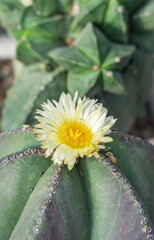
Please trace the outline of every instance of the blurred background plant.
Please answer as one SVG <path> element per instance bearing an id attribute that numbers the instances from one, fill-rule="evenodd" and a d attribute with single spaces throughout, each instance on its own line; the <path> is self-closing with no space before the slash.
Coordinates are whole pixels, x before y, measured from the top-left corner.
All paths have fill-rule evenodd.
<path id="1" fill-rule="evenodd" d="M 116 129 L 126 132 L 133 132 L 142 137 L 147 138 L 154 136 L 151 127 L 153 125 L 152 110 L 149 103 L 143 108 L 146 99 L 152 85 L 152 74 L 154 63 L 152 55 L 154 52 L 153 40 L 154 42 L 154 2 L 151 0 L 128 1 L 122 0 L 81 0 L 60 0 L 56 1 L 46 0 L 19 0 L 15 1 L 11 0 L 0 0 L 0 23 L 2 27 L 6 29 L 9 35 L 17 39 L 16 58 L 13 62 L 14 75 L 11 67 L 11 73 L 14 83 L 8 92 L 6 100 L 3 109 L 1 127 L 3 130 L 20 128 L 23 123 L 34 124 L 35 109 L 44 101 L 58 98 L 62 91 L 68 91 L 73 94 L 78 89 L 80 96 L 86 95 L 97 98 L 108 108 L 110 114 L 118 118 Z M 6 65 L 0 77 L 4 79 L 6 75 Z M 141 132 L 143 125 L 146 129 L 143 134 Z M 9 87 L 1 87 L 4 96 L 4 90 Z M 137 118 L 137 125 L 134 129 L 134 123 Z"/>

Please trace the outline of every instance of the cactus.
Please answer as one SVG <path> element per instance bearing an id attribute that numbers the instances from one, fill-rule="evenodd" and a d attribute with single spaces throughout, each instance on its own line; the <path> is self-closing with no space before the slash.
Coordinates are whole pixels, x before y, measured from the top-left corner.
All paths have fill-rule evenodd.
<path id="1" fill-rule="evenodd" d="M 127 132 L 130 129 L 139 110 L 144 101 L 151 84 L 153 64 L 153 60 L 150 54 L 154 52 L 153 43 L 154 36 L 153 11 L 153 0 L 147 0 L 130 1 L 122 0 L 78 0 L 74 1 L 70 0 L 64 0 L 52 1 L 32 0 L 34 1 L 22 0 L 15 1 L 11 0 L 1 0 L 0 17 L 1 24 L 7 28 L 17 39 L 18 43 L 17 50 L 17 59 L 24 63 L 23 72 L 19 74 L 15 67 L 16 77 L 16 82 L 9 92 L 3 112 L 2 127 L 4 130 L 11 129 L 16 129 L 22 126 L 23 123 L 34 123 L 33 117 L 34 113 L 34 109 L 38 106 L 40 96 L 44 99 L 59 98 L 59 91 L 68 91 L 73 94 L 77 89 L 80 95 L 88 94 L 91 97 L 96 97 L 106 105 L 110 113 L 121 119 L 117 124 L 117 128 Z M 25 95 L 25 100 L 19 101 L 20 97 Z M 11 110 L 17 105 L 15 112 Z M 10 22 L 10 13 L 12 14 L 11 23 Z M 58 91 L 55 87 L 57 81 Z M 47 81 L 53 77 L 53 81 Z M 48 94 L 52 88 L 52 94 Z M 45 80 L 41 79 L 42 74 Z M 129 108 L 125 111 L 126 106 Z"/>
<path id="2" fill-rule="evenodd" d="M 152 201 L 154 189 L 153 162 L 154 150 L 153 146 L 136 138 L 116 132 L 111 133 L 114 140 L 110 145 L 115 157 L 117 157 L 118 164 L 116 165 L 102 153 L 100 161 L 93 157 L 79 160 L 78 164 L 74 167 L 72 171 L 68 171 L 65 167 L 57 167 L 52 165 L 49 158 L 45 158 L 39 144 L 35 139 L 31 128 L 26 126 L 21 129 L 1 133 L 0 138 L 0 147 L 4 150 L 0 152 L 0 216 L 0 239 L 9 240 L 58 239 L 101 239 L 108 240 L 121 239 L 131 240 L 154 239 L 153 233 L 154 229 L 152 223 L 154 214 L 154 207 Z"/>

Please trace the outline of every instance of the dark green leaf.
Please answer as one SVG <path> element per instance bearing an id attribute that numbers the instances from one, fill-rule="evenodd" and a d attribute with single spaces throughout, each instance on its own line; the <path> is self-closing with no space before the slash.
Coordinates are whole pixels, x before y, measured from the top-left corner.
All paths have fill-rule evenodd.
<path id="1" fill-rule="evenodd" d="M 106 34 L 111 37 L 114 41 L 125 43 L 128 42 L 127 23 L 126 17 L 125 14 L 123 7 L 119 4 L 118 0 L 110 0 L 108 3 L 108 5 L 102 25 L 102 27 Z"/>
<path id="2" fill-rule="evenodd" d="M 22 15 L 24 10 L 24 7 L 19 0 L 14 1 L 10 0 L 10 1 L 1 0 L 0 3 L 0 22 L 1 26 L 2 26 L 7 29 L 8 32 L 12 34 L 16 34 L 15 33 L 18 27 L 20 27 L 20 19 Z"/>
<path id="3" fill-rule="evenodd" d="M 81 9 L 85 6 L 95 0 L 77 0 L 77 2 L 79 6 L 80 10 Z M 103 1 L 104 0 L 102 0 L 102 1 Z"/>
<path id="4" fill-rule="evenodd" d="M 83 27 L 87 24 L 87 22 L 97 23 L 101 24 L 103 20 L 104 15 L 107 7 L 107 2 L 103 0 L 99 0 L 95 1 L 91 1 L 86 5 L 81 10 L 77 16 L 72 23 L 71 27 L 71 31 L 74 32 L 80 32 Z"/>
<path id="5" fill-rule="evenodd" d="M 101 63 L 103 62 L 107 55 L 110 50 L 111 46 L 111 43 L 109 39 L 99 30 L 97 30 L 99 29 L 95 27 L 94 30 L 95 34 L 97 38 L 99 52 Z"/>
<path id="6" fill-rule="evenodd" d="M 131 0 L 127 1 L 129 0 L 119 0 L 120 4 L 125 7 L 127 7 L 125 8 L 129 11 L 130 15 L 132 13 L 139 8 L 145 3 L 149 1 L 150 0 L 136 0 L 138 1 Z"/>
<path id="7" fill-rule="evenodd" d="M 37 15 L 34 11 L 32 7 L 27 7 L 29 8 L 26 8 L 22 16 L 21 21 L 21 25 L 22 29 L 28 29 L 30 27 L 34 26 L 39 22 L 44 19 L 43 18 L 43 17 L 39 15 Z"/>
<path id="8" fill-rule="evenodd" d="M 67 70 L 71 72 L 76 71 L 81 71 L 81 69 L 87 70 L 92 68 L 93 64 L 86 56 L 79 51 L 77 47 L 62 47 L 64 48 L 60 48 L 53 50 L 50 54 L 49 52 L 49 56 L 53 58 L 56 62 L 62 66 Z"/>
<path id="9" fill-rule="evenodd" d="M 59 10 L 60 8 L 61 12 L 68 13 L 69 14 L 73 7 L 74 1 L 72 0 L 58 0 L 59 4 Z"/>
<path id="10" fill-rule="evenodd" d="M 87 71 L 73 72 L 69 72 L 68 75 L 67 83 L 68 89 L 72 95 L 78 90 L 80 96 L 82 96 L 88 92 L 90 88 L 92 88 L 95 84 L 97 80 L 100 73 L 100 71 L 99 69 L 95 70 L 91 70 L 93 69 Z"/>
<path id="11" fill-rule="evenodd" d="M 75 43 L 75 44 L 81 52 L 95 64 L 99 65 L 100 63 L 98 47 L 96 35 L 95 35 L 92 24 L 88 23 L 90 24 L 87 24 L 83 31 L 80 34 Z"/>
<path id="12" fill-rule="evenodd" d="M 119 119 L 116 123 L 117 128 L 124 132 L 128 132 L 131 128 L 141 107 L 143 104 L 150 88 L 152 80 L 152 71 L 154 64 L 154 59 L 149 55 L 144 52 L 140 52 L 139 61 L 138 65 L 136 66 L 135 67 L 133 62 L 132 70 L 128 70 L 124 71 L 123 75 L 124 85 L 125 85 L 126 95 L 120 95 L 122 96 L 115 95 L 105 92 L 102 93 L 102 96 L 103 102 L 108 109 L 109 111 L 109 115 L 113 115 L 115 117 Z M 127 109 L 126 111 L 126 107 L 127 105 Z"/>
<path id="13" fill-rule="evenodd" d="M 143 33 L 145 31 L 149 31 L 153 32 L 154 30 L 154 1 L 152 0 L 151 0 L 147 2 L 147 4 L 142 7 L 133 15 L 131 23 L 132 23 L 133 30 L 135 33 L 139 31 L 139 32 Z"/>
<path id="14" fill-rule="evenodd" d="M 36 13 L 36 14 L 44 16 L 48 16 L 56 12 L 57 8 L 57 4 L 58 0 L 57 1 L 53 1 L 53 2 L 50 0 L 42 1 L 44 0 L 33 0 L 33 8 Z"/>
<path id="15" fill-rule="evenodd" d="M 150 54 L 154 54 L 154 32 L 148 32 L 144 33 L 137 33 L 139 34 L 133 33 L 131 37 L 133 42 L 137 45 L 143 49 L 144 49 L 150 53 Z"/>
<path id="16" fill-rule="evenodd" d="M 17 53 L 17 58 L 23 62 L 25 64 L 31 64 L 40 62 L 44 61 L 44 60 L 40 54 L 34 50 L 29 42 L 24 40 L 22 40 L 18 42 L 17 51 L 16 49 Z"/>
<path id="17" fill-rule="evenodd" d="M 114 44 L 112 44 L 110 50 L 109 50 L 107 55 L 103 61 L 102 67 L 107 70 L 111 69 L 116 70 L 121 70 L 127 65 L 135 50 L 135 47 L 130 45 Z"/>
<path id="18" fill-rule="evenodd" d="M 33 62 L 37 61 L 37 52 L 41 57 L 48 58 L 48 52 L 57 47 L 66 45 L 65 44 L 65 39 L 67 35 L 71 19 L 71 17 L 69 16 L 57 16 L 49 18 L 43 18 L 36 16 L 32 9 L 30 8 L 26 10 L 22 20 L 22 23 L 23 29 L 18 32 L 18 38 L 20 39 L 20 43 L 17 50 L 18 56 L 18 58 L 27 64 L 29 62 Z"/>
<path id="19" fill-rule="evenodd" d="M 42 88 L 43 88 L 51 81 L 54 76 L 54 74 L 59 74 L 55 71 L 56 72 L 47 72 L 44 64 L 35 64 L 37 65 L 32 65 L 28 67 L 24 67 L 24 65 L 20 76 L 18 76 L 18 79 L 8 92 L 8 96 L 3 110 L 2 127 L 4 130 L 9 129 L 16 129 L 22 126 L 22 125 L 26 120 L 27 117 L 31 111 L 33 104 Z"/>
<path id="20" fill-rule="evenodd" d="M 119 72 L 102 70 L 103 85 L 103 89 L 108 92 L 115 94 L 120 94 L 124 93 L 124 89 L 123 84 L 124 86 L 121 73 Z"/>
<path id="21" fill-rule="evenodd" d="M 43 1 L 45 0 L 34 0 L 33 3 L 33 7 L 36 13 L 40 14 L 38 15 L 48 16 L 53 14 L 57 14 L 58 11 L 58 13 L 65 12 L 69 12 L 71 10 L 73 1 L 71 0 L 58 0 L 54 1 L 50 0 Z"/>
<path id="22" fill-rule="evenodd" d="M 38 95 L 36 100 L 35 100 L 33 108 L 32 107 L 31 112 L 27 118 L 26 122 L 31 125 L 35 124 L 38 121 L 34 118 L 36 114 L 36 109 L 38 109 L 40 108 L 42 103 L 47 101 L 48 98 L 51 102 L 52 99 L 59 101 L 58 100 L 60 96 L 63 91 L 66 92 L 66 81 L 65 76 L 61 75 L 56 76 L 53 80 L 46 85 L 44 89 L 42 89 Z"/>

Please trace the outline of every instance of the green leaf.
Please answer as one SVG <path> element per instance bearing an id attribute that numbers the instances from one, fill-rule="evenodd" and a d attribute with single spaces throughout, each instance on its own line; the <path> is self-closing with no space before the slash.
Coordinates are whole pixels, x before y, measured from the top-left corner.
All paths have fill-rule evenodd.
<path id="1" fill-rule="evenodd" d="M 56 16 L 42 21 L 35 26 L 30 28 L 29 30 L 28 39 L 29 42 L 35 50 L 39 53 L 44 57 L 47 58 L 48 54 L 48 52 L 57 47 L 66 45 L 65 44 L 65 39 L 67 35 L 70 23 L 71 18 L 66 16 Z"/>
<path id="2" fill-rule="evenodd" d="M 25 64 L 32 64 L 44 61 L 44 60 L 41 55 L 34 50 L 31 45 L 31 44 L 24 40 L 20 40 L 18 43 L 17 50 L 16 49 L 17 54 L 17 58 L 23 62 Z"/>
<path id="3" fill-rule="evenodd" d="M 76 33 L 80 32 L 85 25 L 89 22 L 101 24 L 103 20 L 104 15 L 107 7 L 107 2 L 103 0 L 98 0 L 96 1 L 92 1 L 88 2 L 88 4 L 83 7 L 77 16 L 73 21 L 71 27 L 71 32 L 75 32 Z"/>
<path id="4" fill-rule="evenodd" d="M 126 135 L 127 134 L 118 133 L 114 133 L 111 135 L 114 140 L 113 142 L 108 144 L 111 148 L 112 153 L 113 152 L 114 156 L 118 158 L 118 167 L 124 172 L 127 177 L 131 182 L 140 196 L 146 207 L 149 213 L 154 222 L 154 204 L 152 199 L 154 198 L 154 184 L 153 186 L 154 178 L 153 172 L 154 170 L 154 164 L 153 166 L 154 158 L 154 147 L 148 143 L 145 142 L 140 139 Z"/>
<path id="5" fill-rule="evenodd" d="M 154 43 L 153 45 L 154 39 L 154 32 L 146 32 L 144 33 L 145 32 L 141 33 L 135 34 L 137 33 L 132 33 L 131 40 L 132 38 L 132 40 L 136 45 L 149 52 L 149 54 L 154 54 Z"/>
<path id="6" fill-rule="evenodd" d="M 128 23 L 128 18 L 127 13 L 117 0 L 106 1 L 104 0 L 101 0 L 97 1 L 91 1 L 87 2 L 81 10 L 78 15 L 74 20 L 72 23 L 71 27 L 71 31 L 77 34 L 82 29 L 80 28 L 84 27 L 87 22 L 91 22 L 95 24 L 109 36 L 112 40 L 124 43 L 128 42 L 128 31 L 127 27 Z"/>
<path id="7" fill-rule="evenodd" d="M 101 63 L 103 62 L 107 55 L 110 50 L 111 46 L 111 42 L 110 41 L 99 29 L 95 27 L 94 30 L 95 34 L 97 38 L 98 48 L 100 57 Z"/>
<path id="8" fill-rule="evenodd" d="M 123 72 L 123 77 L 126 93 L 125 95 L 114 95 L 106 92 L 102 92 L 102 100 L 105 105 L 109 111 L 109 115 L 113 115 L 115 117 L 119 119 L 116 123 L 116 128 L 121 130 L 120 131 L 126 132 L 130 131 L 134 123 L 139 111 L 143 105 L 143 101 L 144 102 L 150 88 L 152 81 L 152 71 L 154 64 L 154 60 L 150 55 L 140 51 L 139 54 L 140 52 L 138 59 L 138 65 L 137 65 L 133 62 L 131 68 L 132 66 L 132 69 L 128 69 Z M 127 107 L 127 112 L 126 109 L 126 105 Z"/>
<path id="9" fill-rule="evenodd" d="M 148 1 L 147 4 L 142 7 L 133 15 L 131 23 L 133 26 L 133 30 L 134 32 L 138 31 L 142 33 L 145 31 L 154 31 L 154 2 L 152 1 Z"/>
<path id="10" fill-rule="evenodd" d="M 34 0 L 33 3 L 33 8 L 35 12 L 39 15 L 46 16 L 48 16 L 56 12 L 57 8 L 57 1 L 51 3 L 51 0 L 48 0 L 44 2 L 43 0 Z"/>
<path id="11" fill-rule="evenodd" d="M 90 88 L 92 88 L 95 84 L 99 76 L 100 72 L 100 70 L 90 70 L 86 71 L 74 72 L 70 72 L 68 73 L 67 84 L 68 90 L 73 96 L 77 89 L 78 91 L 80 96 L 82 96 L 88 92 Z"/>
<path id="12" fill-rule="evenodd" d="M 23 27 L 18 33 L 18 37 L 20 40 L 19 45 L 17 51 L 18 55 L 17 55 L 19 59 L 26 63 L 26 64 L 35 62 L 40 59 L 38 57 L 39 53 L 42 58 L 48 59 L 48 52 L 57 47 L 66 45 L 65 44 L 65 39 L 67 35 L 71 19 L 71 17 L 69 16 L 56 16 L 49 18 L 42 18 L 36 15 L 35 15 L 34 11 L 30 8 L 28 8 L 25 12 L 22 19 L 22 27 Z"/>
<path id="13" fill-rule="evenodd" d="M 8 155 L 13 154 L 17 152 L 21 152 L 29 148 L 38 148 L 40 147 L 40 143 L 39 142 L 35 140 L 35 137 L 30 128 L 25 129 L 23 128 L 15 131 L 14 130 L 9 132 L 4 132 L 0 134 L 0 147 L 4 150 L 0 152 L 0 158 L 2 158 Z"/>
<path id="14" fill-rule="evenodd" d="M 72 72 L 77 71 L 82 69 L 86 70 L 91 69 L 93 65 L 92 61 L 88 59 L 85 55 L 80 52 L 77 47 L 62 47 L 64 48 L 60 48 L 56 49 L 49 53 L 49 56 L 59 64 L 67 70 Z"/>
<path id="15" fill-rule="evenodd" d="M 103 22 L 102 23 L 102 27 L 106 34 L 111 37 L 114 41 L 125 43 L 129 42 L 128 41 L 127 24 L 125 13 L 122 7 L 119 3 L 118 0 L 110 0 L 108 3 L 108 5 Z"/>
<path id="16" fill-rule="evenodd" d="M 75 168 L 70 172 L 65 168 L 63 168 L 61 173 L 59 179 L 56 178 L 55 170 L 56 170 L 54 166 L 51 166 L 41 178 L 37 184 L 27 203 L 15 229 L 12 234 L 10 240 L 28 239 L 30 236 L 35 238 L 34 230 L 37 226 L 39 230 L 39 234 L 37 236 L 37 240 L 48 239 L 57 239 L 70 240 L 87 239 L 88 232 L 87 215 L 87 209 L 85 205 L 84 195 L 78 172 Z M 50 202 L 48 200 L 47 195 L 51 193 L 49 191 L 49 185 L 52 189 L 52 183 L 53 179 L 59 183 L 54 192 L 51 198 L 49 198 Z M 42 210 L 45 203 L 49 205 L 41 218 L 38 213 Z M 39 217 L 42 221 L 42 224 L 37 224 L 37 220 Z"/>
<path id="17" fill-rule="evenodd" d="M 135 47 L 130 45 L 114 44 L 114 42 L 111 46 L 110 51 L 109 49 L 108 53 L 103 61 L 102 68 L 108 70 L 110 69 L 115 70 L 121 70 L 125 67 L 126 67 L 135 50 Z"/>
<path id="18" fill-rule="evenodd" d="M 71 10 L 72 4 L 73 1 L 71 0 L 59 0 L 51 2 L 51 0 L 45 0 L 47 1 L 41 0 L 34 0 L 33 3 L 33 7 L 37 14 L 38 12 L 40 15 L 47 16 L 51 15 L 55 13 L 57 14 L 58 11 L 58 13 L 61 12 L 69 12 Z"/>
<path id="19" fill-rule="evenodd" d="M 89 22 L 80 34 L 77 39 L 74 47 L 69 47 L 59 48 L 52 51 L 49 55 L 51 57 L 60 65 L 62 65 L 65 69 L 69 71 L 68 76 L 68 83 L 67 83 L 69 91 L 73 94 L 77 89 L 81 95 L 86 93 L 90 90 L 90 86 L 93 86 L 96 82 L 98 78 L 100 72 L 103 68 L 103 71 L 111 70 L 116 71 L 122 70 L 128 63 L 135 49 L 133 46 L 119 44 L 115 44 L 111 42 L 96 28 L 94 28 Z M 125 90 L 122 85 L 122 81 L 119 74 L 115 73 L 113 78 L 107 79 L 105 73 L 104 78 L 104 89 L 113 93 L 117 94 L 121 93 Z M 101 61 L 104 63 L 100 66 Z"/>
<path id="20" fill-rule="evenodd" d="M 150 53 L 154 53 L 154 48 L 153 44 L 154 38 L 154 23 L 153 25 L 154 19 L 154 2 L 150 0 L 145 4 L 133 15 L 131 23 L 132 27 L 131 40 L 136 44 L 141 47 L 143 48 Z"/>
<path id="21" fill-rule="evenodd" d="M 141 5 L 141 8 L 143 4 L 149 1 L 150 0 L 137 0 L 139 1 L 129 0 L 130 1 L 126 0 L 119 0 L 120 4 L 126 8 L 129 12 L 129 14 L 131 14 L 139 8 L 140 8 Z"/>
<path id="22" fill-rule="evenodd" d="M 84 190 L 86 195 L 88 207 L 90 230 L 90 239 L 93 240 L 97 239 L 112 240 L 116 239 L 121 240 L 125 239 L 126 240 L 145 240 L 145 233 L 142 232 L 142 227 L 141 222 L 144 217 L 139 212 L 140 210 L 135 202 L 131 193 L 130 189 L 126 188 L 125 184 L 121 183 L 110 170 L 110 166 L 107 166 L 104 161 L 99 162 L 98 160 L 93 157 L 91 158 L 87 158 L 83 160 L 80 160 L 79 170 L 82 175 L 84 186 Z M 116 172 L 119 172 L 118 167 Z M 123 174 L 121 173 L 124 179 Z"/>
<path id="23" fill-rule="evenodd" d="M 102 70 L 103 85 L 103 89 L 106 91 L 110 92 L 114 94 L 122 94 L 124 93 L 124 89 L 123 85 L 124 85 L 121 73 L 119 72 Z"/>
<path id="24" fill-rule="evenodd" d="M 94 1 L 95 0 L 78 0 L 76 1 L 78 4 L 80 9 L 81 9 L 88 4 Z M 103 1 L 104 0 L 102 0 L 102 1 Z"/>
<path id="25" fill-rule="evenodd" d="M 8 97 L 7 97 L 3 111 L 2 123 L 2 127 L 4 130 L 9 129 L 16 129 L 22 126 L 23 123 L 25 122 L 27 117 L 31 111 L 34 102 L 42 88 L 43 88 L 52 80 L 54 76 L 58 74 L 58 70 L 54 72 L 47 72 L 45 69 L 45 65 L 43 64 L 37 64 L 35 65 L 31 65 L 28 67 L 24 67 L 23 65 L 23 70 L 17 80 L 8 92 Z"/>
<path id="26" fill-rule="evenodd" d="M 36 109 L 38 109 L 40 108 L 42 103 L 47 101 L 47 99 L 51 101 L 53 100 L 53 99 L 58 101 L 60 96 L 63 91 L 66 92 L 67 92 L 66 83 L 66 78 L 63 74 L 56 76 L 53 80 L 46 85 L 39 93 L 36 100 L 34 102 L 33 109 L 32 107 L 31 112 L 27 118 L 26 122 L 31 125 L 35 124 L 38 121 L 34 118 L 36 114 Z"/>
<path id="27" fill-rule="evenodd" d="M 74 4 L 73 0 L 57 0 L 59 1 L 59 5 L 62 12 L 69 13 L 71 10 L 73 6 L 73 2 Z"/>
<path id="28" fill-rule="evenodd" d="M 13 162 L 9 161 L 6 167 L 0 164 L 0 203 L 1 201 L 0 208 L 0 216 L 1 214 L 0 223 L 0 239 L 8 240 L 13 230 L 14 229 L 19 218 L 30 195 L 35 187 L 36 184 L 39 179 L 44 171 L 50 166 L 51 162 L 50 160 L 36 154 L 28 156 L 25 156 L 19 160 L 15 158 Z"/>
<path id="29" fill-rule="evenodd" d="M 21 25 L 22 29 L 21 30 L 25 29 L 29 29 L 27 28 L 34 26 L 39 22 L 44 19 L 42 16 L 38 15 L 35 13 L 33 8 L 32 7 L 28 7 L 28 9 L 27 7 L 22 15 L 21 21 Z M 20 29 L 18 30 L 20 31 Z"/>
<path id="30" fill-rule="evenodd" d="M 0 22 L 1 26 L 2 26 L 7 29 L 8 32 L 15 35 L 14 33 L 20 25 L 19 26 L 21 16 L 22 16 L 24 10 L 24 6 L 22 5 L 20 1 L 16 0 L 17 1 L 7 0 L 1 0 L 0 3 Z"/>
<path id="31" fill-rule="evenodd" d="M 94 32 L 93 27 L 91 23 L 90 23 L 86 25 L 86 26 L 80 34 L 75 43 L 75 44 L 82 53 L 90 59 L 91 59 L 92 62 L 98 65 L 100 64 L 99 54 L 97 40 L 96 36 Z"/>

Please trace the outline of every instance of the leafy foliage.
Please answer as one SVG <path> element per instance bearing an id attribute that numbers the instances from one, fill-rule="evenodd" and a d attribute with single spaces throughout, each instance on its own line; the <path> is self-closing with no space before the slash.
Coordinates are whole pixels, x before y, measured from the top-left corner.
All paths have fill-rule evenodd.
<path id="1" fill-rule="evenodd" d="M 77 89 L 81 96 L 87 93 L 89 97 L 103 98 L 104 103 L 108 105 L 108 109 L 112 115 L 120 117 L 122 124 L 119 122 L 118 128 L 125 131 L 129 130 L 145 98 L 152 79 L 152 69 L 153 59 L 148 54 L 153 54 L 154 25 L 153 22 L 153 0 L 137 0 L 139 1 L 113 0 L 108 1 L 104 0 L 76 0 L 75 2 L 71 0 L 46 1 L 38 0 L 20 0 L 16 1 L 10 0 L 5 1 L 1 0 L 0 20 L 2 25 L 6 27 L 17 39 L 17 58 L 25 64 L 25 71 L 29 72 L 28 76 L 31 75 L 31 65 L 45 65 L 44 76 L 45 78 L 59 66 L 63 72 L 63 75 L 59 74 L 57 86 L 61 85 L 61 91 L 69 91 L 73 94 Z M 15 104 L 21 96 L 23 87 L 18 88 L 16 82 L 11 93 L 8 93 L 8 98 L 4 107 L 3 116 L 3 129 L 11 129 L 20 127 L 27 121 L 33 124 L 32 117 L 35 111 L 33 105 L 43 93 L 44 99 L 53 97 L 48 94 L 52 88 L 52 82 L 43 81 L 43 84 L 35 79 L 34 85 L 41 84 L 41 88 L 26 83 L 25 95 L 32 98 L 31 103 L 24 115 L 23 111 L 27 103 L 23 100 L 13 115 L 11 101 Z M 21 83 L 25 83 L 25 74 L 20 75 Z M 32 97 L 32 90 L 28 87 L 34 87 L 34 94 Z M 12 100 L 13 93 L 16 97 L 16 101 Z M 140 73 L 143 67 L 146 74 Z M 148 56 L 148 63 L 143 57 Z M 126 105 L 129 110 L 125 111 Z M 118 109 L 114 104 L 118 104 Z M 66 85 L 63 84 L 66 79 Z M 19 116 L 17 120 L 15 116 Z M 12 124 L 15 120 L 16 124 Z M 144 87 L 147 90 L 143 91 Z"/>
<path id="2" fill-rule="evenodd" d="M 91 24 L 88 24 L 83 30 L 76 40 L 73 47 L 65 47 L 56 49 L 51 52 L 50 55 L 58 64 L 62 66 L 72 74 L 68 78 L 68 89 L 73 95 L 78 88 L 80 96 L 88 92 L 92 84 L 94 85 L 97 80 L 99 75 L 102 73 L 102 80 L 104 84 L 104 90 L 114 93 L 119 93 L 123 92 L 123 88 L 120 84 L 122 81 L 122 76 L 120 76 L 120 73 L 112 73 L 112 70 L 119 71 L 123 69 L 127 64 L 134 51 L 135 50 L 133 46 L 129 46 L 117 44 L 110 42 L 99 30 L 94 28 Z M 91 81 L 87 78 L 85 81 L 84 74 L 91 76 Z M 77 87 L 76 82 L 81 85 L 81 88 Z M 100 52 L 102 45 L 105 50 Z M 84 84 L 81 84 L 81 78 Z M 85 83 L 87 79 L 88 84 Z M 109 71 L 111 71 L 111 77 Z"/>

